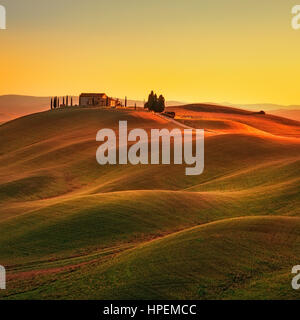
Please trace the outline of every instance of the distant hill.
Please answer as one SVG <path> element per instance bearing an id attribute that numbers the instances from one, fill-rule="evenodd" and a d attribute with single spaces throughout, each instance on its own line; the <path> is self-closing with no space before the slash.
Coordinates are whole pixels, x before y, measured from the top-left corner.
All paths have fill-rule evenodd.
<path id="1" fill-rule="evenodd" d="M 225 105 L 229 105 L 234 106 L 238 108 L 241 108 L 246 109 L 252 111 L 264 110 L 265 111 L 284 110 L 299 110 L 300 112 L 300 105 L 282 105 L 266 103 L 248 104 L 232 104 L 228 103 Z"/>
<path id="2" fill-rule="evenodd" d="M 298 110 L 289 110 L 282 109 L 278 110 L 273 110 L 269 112 L 274 115 L 291 119 L 295 120 L 300 121 L 300 109 Z"/>
<path id="3" fill-rule="evenodd" d="M 220 103 L 222 104 L 211 102 L 207 102 L 203 103 L 192 104 L 195 105 L 210 106 L 214 106 L 214 110 L 216 107 L 225 108 L 229 108 L 226 112 L 227 113 L 230 108 L 234 108 L 242 109 L 246 111 L 254 112 L 258 112 L 262 110 L 269 114 L 290 119 L 300 121 L 300 105 L 282 105 L 266 103 L 250 104 L 235 104 L 228 102 Z M 168 106 L 181 106 L 185 104 L 181 103 L 176 104 L 176 101 L 173 105 L 171 102 Z M 207 109 L 206 112 L 210 112 Z M 211 109 L 213 108 L 208 108 Z"/>
<path id="4" fill-rule="evenodd" d="M 241 107 L 248 110 L 254 111 L 263 110 L 268 113 L 274 115 L 287 118 L 294 120 L 300 121 L 300 105 L 290 105 L 284 106 L 286 105 L 269 104 L 265 104 L 261 103 L 263 104 L 252 104 L 240 105 L 236 105 L 237 107 Z"/>
<path id="5" fill-rule="evenodd" d="M 229 132 L 241 133 L 250 132 L 258 134 L 270 134 L 284 136 L 300 137 L 300 122 L 290 119 L 273 115 L 269 113 L 265 114 L 261 114 L 257 112 L 234 108 L 235 107 L 228 107 L 216 104 L 192 104 L 174 107 L 167 109 L 176 113 L 176 119 L 186 125 L 196 128 L 204 128 L 206 129 L 224 133 Z"/>
<path id="6" fill-rule="evenodd" d="M 2 120 L 4 114 L 8 118 L 13 118 L 28 114 L 47 110 L 50 105 L 50 97 L 37 97 L 29 96 L 9 95 L 0 96 L 0 116 Z"/>
<path id="7" fill-rule="evenodd" d="M 283 105 L 266 103 L 250 104 L 233 104 L 229 102 L 226 102 L 222 104 L 224 105 L 239 108 L 241 108 L 245 110 L 254 111 L 258 111 L 262 110 L 270 114 L 282 117 L 288 118 L 293 120 L 300 121 L 300 105 Z"/>
<path id="8" fill-rule="evenodd" d="M 50 103 L 51 97 L 38 97 L 34 96 L 14 95 L 2 95 L 0 98 L 0 122 L 4 122 L 26 115 L 39 112 L 45 111 L 50 108 Z M 73 99 L 73 103 L 76 104 L 78 103 L 78 97 L 74 96 Z"/>

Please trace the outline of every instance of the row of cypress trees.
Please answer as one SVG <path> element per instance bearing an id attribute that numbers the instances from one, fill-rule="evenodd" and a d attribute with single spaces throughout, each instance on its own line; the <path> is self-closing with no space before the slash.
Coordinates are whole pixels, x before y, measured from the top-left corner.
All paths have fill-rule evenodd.
<path id="1" fill-rule="evenodd" d="M 70 105 L 72 108 L 73 104 L 73 97 L 68 97 L 70 96 L 63 97 L 62 105 L 60 105 L 60 98 L 56 96 L 51 98 L 51 110 L 54 109 L 56 109 L 62 107 L 68 107 L 69 105 L 69 99 L 70 101 Z"/>

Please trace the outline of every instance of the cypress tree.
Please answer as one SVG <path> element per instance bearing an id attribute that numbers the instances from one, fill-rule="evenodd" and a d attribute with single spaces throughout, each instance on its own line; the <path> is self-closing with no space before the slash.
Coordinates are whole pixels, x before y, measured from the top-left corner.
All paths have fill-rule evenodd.
<path id="1" fill-rule="evenodd" d="M 161 95 L 160 95 L 157 102 L 157 109 L 156 111 L 161 113 L 162 112 L 165 110 L 165 98 Z"/>
<path id="2" fill-rule="evenodd" d="M 153 102 L 154 100 L 153 105 L 153 111 L 157 112 L 157 107 L 158 99 L 157 94 L 154 95 L 154 99 Z"/>
<path id="3" fill-rule="evenodd" d="M 146 108 L 151 111 L 153 110 L 154 102 L 154 94 L 153 90 L 152 90 L 148 97 L 148 101 L 147 102 L 144 106 Z"/>

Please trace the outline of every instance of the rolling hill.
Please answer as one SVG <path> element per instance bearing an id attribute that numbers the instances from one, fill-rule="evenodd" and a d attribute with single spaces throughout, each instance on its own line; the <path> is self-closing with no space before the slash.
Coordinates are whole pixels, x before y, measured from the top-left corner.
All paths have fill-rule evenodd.
<path id="1" fill-rule="evenodd" d="M 178 106 L 169 109 L 176 111 L 176 121 L 193 127 L 205 129 L 205 172 L 199 176 L 185 176 L 185 165 L 137 165 L 99 166 L 94 157 L 99 144 L 95 140 L 97 131 L 102 128 L 118 129 L 118 120 L 127 120 L 129 128 L 142 128 L 148 131 L 154 128 L 177 128 L 179 124 L 148 112 L 125 109 L 90 109 L 70 108 L 32 114 L 0 125 L 0 263 L 8 269 L 8 289 L 0 294 L 2 299 L 66 299 L 71 298 L 100 299 L 229 299 L 242 298 L 275 299 L 279 298 L 292 299 L 298 297 L 290 287 L 290 270 L 296 263 L 300 247 L 299 218 L 300 194 L 300 122 L 270 115 L 255 114 L 241 109 L 205 104 Z"/>
<path id="2" fill-rule="evenodd" d="M 246 104 L 230 104 L 224 104 L 226 105 L 230 105 L 240 108 L 252 111 L 263 110 L 267 112 L 272 112 L 272 111 L 280 109 L 285 110 L 300 110 L 300 105 L 283 105 L 268 103 L 247 104 Z"/>
<path id="3" fill-rule="evenodd" d="M 29 114 L 37 112 L 45 111 L 45 110 L 49 109 L 50 101 L 50 97 L 37 97 L 17 95 L 2 95 L 0 98 L 0 121 L 2 122 L 7 121 Z"/>
<path id="4" fill-rule="evenodd" d="M 19 95 L 2 95 L 0 98 L 0 124 L 16 118 L 34 113 L 46 111 L 50 108 L 50 101 L 51 97 L 42 97 Z M 128 100 L 128 105 L 131 106 L 137 105 L 137 107 L 144 107 L 144 102 L 139 100 Z M 168 106 L 176 106 L 185 104 L 177 101 L 167 101 L 166 104 Z M 72 96 L 74 105 L 79 104 L 79 100 L 78 96 Z M 125 104 L 125 99 L 121 99 L 122 103 Z M 60 100 L 62 103 L 62 96 Z"/>
<path id="5" fill-rule="evenodd" d="M 229 127 L 229 132 L 233 132 L 236 133 L 236 129 L 241 132 L 253 131 L 253 129 L 259 130 L 261 135 L 268 133 L 277 136 L 283 136 L 298 137 L 300 136 L 299 121 L 289 119 L 269 114 L 260 114 L 256 112 L 240 109 L 211 104 L 193 104 L 182 106 L 167 109 L 175 112 L 178 120 L 185 123 L 185 121 L 189 121 L 190 126 L 192 122 L 197 122 L 200 126 L 206 125 L 210 126 L 209 122 L 210 120 L 212 124 L 218 120 L 218 126 Z M 206 122 L 201 123 L 204 119 Z M 197 127 L 197 123 L 194 125 Z"/>
<path id="6" fill-rule="evenodd" d="M 270 113 L 277 116 L 284 117 L 295 120 L 300 121 L 300 110 L 288 109 L 289 110 L 282 109 L 278 109 L 280 110 L 274 110 L 270 111 Z"/>

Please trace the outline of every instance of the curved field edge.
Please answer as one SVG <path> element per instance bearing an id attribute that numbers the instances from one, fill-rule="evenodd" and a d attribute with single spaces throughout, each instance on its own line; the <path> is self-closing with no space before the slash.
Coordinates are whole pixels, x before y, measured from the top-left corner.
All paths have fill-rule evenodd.
<path id="1" fill-rule="evenodd" d="M 253 188 L 250 193 L 244 190 L 223 192 L 217 191 L 204 192 L 172 191 L 161 190 L 127 191 L 80 196 L 55 203 L 41 203 L 39 208 L 30 210 L 26 213 L 1 221 L 0 246 L 0 254 L 2 262 L 8 266 L 27 263 L 49 259 L 55 260 L 85 254 L 90 254 L 103 249 L 128 243 L 134 244 L 158 237 L 191 227 L 226 218 L 246 216 L 272 215 L 299 216 L 297 209 L 300 204 L 299 192 L 300 180 L 296 179 L 272 185 L 267 184 Z"/>
<path id="2" fill-rule="evenodd" d="M 297 264 L 300 250 L 300 218 L 270 216 L 272 217 L 248 217 L 227 219 L 191 228 L 139 245 L 132 249 L 128 249 L 107 259 L 100 259 L 79 267 L 71 272 L 65 270 L 54 274 L 48 273 L 36 278 L 12 280 L 12 288 L 6 292 L 3 298 L 18 299 L 297 299 L 297 292 L 291 288 L 291 268 Z"/>

